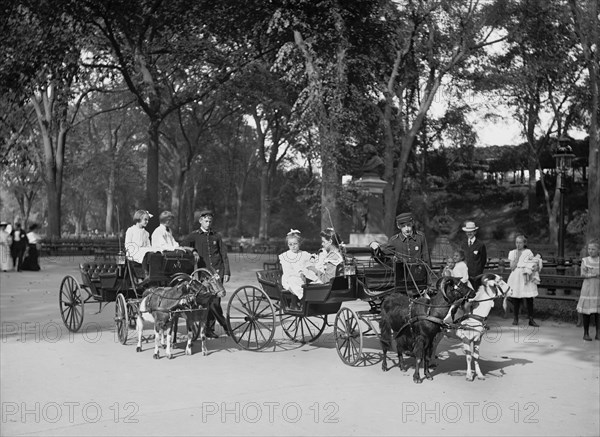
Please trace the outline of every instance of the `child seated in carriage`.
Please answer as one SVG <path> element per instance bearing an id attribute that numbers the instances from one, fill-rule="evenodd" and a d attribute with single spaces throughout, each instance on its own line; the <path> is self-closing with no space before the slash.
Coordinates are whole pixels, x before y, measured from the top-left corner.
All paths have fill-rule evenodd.
<path id="1" fill-rule="evenodd" d="M 279 255 L 279 261 L 282 267 L 282 275 L 281 280 L 283 289 L 287 290 L 291 292 L 301 300 L 303 296 L 303 287 L 305 280 L 301 273 L 306 267 L 313 264 L 312 255 L 305 251 L 299 250 L 302 243 L 302 238 L 298 230 L 291 229 L 286 236 L 286 240 L 289 250 Z"/>
<path id="2" fill-rule="evenodd" d="M 441 276 L 446 277 L 451 277 L 452 275 L 452 271 L 454 268 L 456 264 L 453 258 L 451 257 L 447 257 L 445 266 L 443 268 Z"/>
<path id="3" fill-rule="evenodd" d="M 316 283 L 327 283 L 337 276 L 341 276 L 343 272 L 344 260 L 340 250 L 341 238 L 332 228 L 328 228 L 320 233 L 321 236 L 322 248 L 317 257 L 314 265 L 309 265 L 302 270 L 301 274 L 305 276 L 309 281 Z"/>

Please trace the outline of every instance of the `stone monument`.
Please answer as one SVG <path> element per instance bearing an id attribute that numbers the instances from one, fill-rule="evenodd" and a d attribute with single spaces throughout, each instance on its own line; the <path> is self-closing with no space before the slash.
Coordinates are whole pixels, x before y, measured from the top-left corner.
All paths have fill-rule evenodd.
<path id="1" fill-rule="evenodd" d="M 370 242 L 375 241 L 382 243 L 386 243 L 388 238 L 384 231 L 383 190 L 387 182 L 380 178 L 383 173 L 384 163 L 380 156 L 378 156 L 376 148 L 372 144 L 367 144 L 364 148 L 366 158 L 362 167 L 361 176 L 356 183 L 363 193 L 365 200 L 355 205 L 354 216 L 354 227 L 353 231 L 350 235 L 349 242 L 349 246 L 368 246 Z"/>

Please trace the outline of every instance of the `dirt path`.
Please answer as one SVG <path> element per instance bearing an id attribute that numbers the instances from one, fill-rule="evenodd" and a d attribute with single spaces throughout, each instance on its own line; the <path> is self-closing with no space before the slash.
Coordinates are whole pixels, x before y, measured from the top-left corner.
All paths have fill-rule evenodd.
<path id="1" fill-rule="evenodd" d="M 481 347 L 482 367 L 488 378 L 484 381 L 465 382 L 465 360 L 458 342 L 446 338 L 441 344 L 442 356 L 432 380 L 419 385 L 412 383 L 412 372 L 402 373 L 396 367 L 386 373 L 381 371 L 376 338 L 367 339 L 364 346 L 374 359 L 356 369 L 345 365 L 338 358 L 331 328 L 313 345 L 298 345 L 288 341 L 279 329 L 272 347 L 259 353 L 243 351 L 226 337 L 208 342 L 209 356 L 202 356 L 197 345 L 192 356 L 185 356 L 180 348 L 174 360 L 152 360 L 152 346 L 144 343 L 144 351 L 136 354 L 133 342 L 121 346 L 115 338 L 112 303 L 97 315 L 98 304 L 86 304 L 83 328 L 76 334 L 68 333 L 58 314 L 58 291 L 61 279 L 71 273 L 79 280 L 78 265 L 81 259 L 42 259 L 43 272 L 0 273 L 1 367 L 1 435 L 379 435 L 599 435 L 600 391 L 600 341 L 583 342 L 581 327 L 544 321 L 536 331 L 526 326 L 513 327 L 508 320 L 494 319 Z M 232 255 L 233 279 L 227 286 L 229 292 L 244 284 L 256 285 L 255 272 L 273 258 Z M 364 303 L 352 302 L 351 307 L 362 307 Z"/>

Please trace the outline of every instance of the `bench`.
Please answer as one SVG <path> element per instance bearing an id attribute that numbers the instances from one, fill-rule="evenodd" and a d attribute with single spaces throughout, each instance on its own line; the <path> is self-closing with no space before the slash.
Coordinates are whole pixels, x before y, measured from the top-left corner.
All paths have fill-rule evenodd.
<path id="1" fill-rule="evenodd" d="M 578 301 L 580 292 L 584 278 L 580 276 L 568 275 L 546 274 L 542 272 L 540 275 L 540 284 L 538 284 L 538 294 L 537 298 L 542 299 L 565 300 Z M 506 270 L 502 271 L 486 270 L 486 272 L 500 274 L 506 282 L 508 279 L 510 272 Z"/>

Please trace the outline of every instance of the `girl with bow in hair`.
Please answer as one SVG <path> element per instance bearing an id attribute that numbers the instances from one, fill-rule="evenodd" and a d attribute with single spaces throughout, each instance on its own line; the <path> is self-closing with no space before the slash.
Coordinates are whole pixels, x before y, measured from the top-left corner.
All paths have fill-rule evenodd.
<path id="1" fill-rule="evenodd" d="M 300 299 L 303 297 L 303 290 L 302 285 L 306 282 L 300 273 L 308 266 L 312 265 L 311 254 L 300 249 L 303 240 L 299 230 L 291 229 L 286 236 L 286 240 L 289 250 L 279 255 L 279 260 L 282 267 L 282 287 L 286 290 L 290 291 Z"/>

